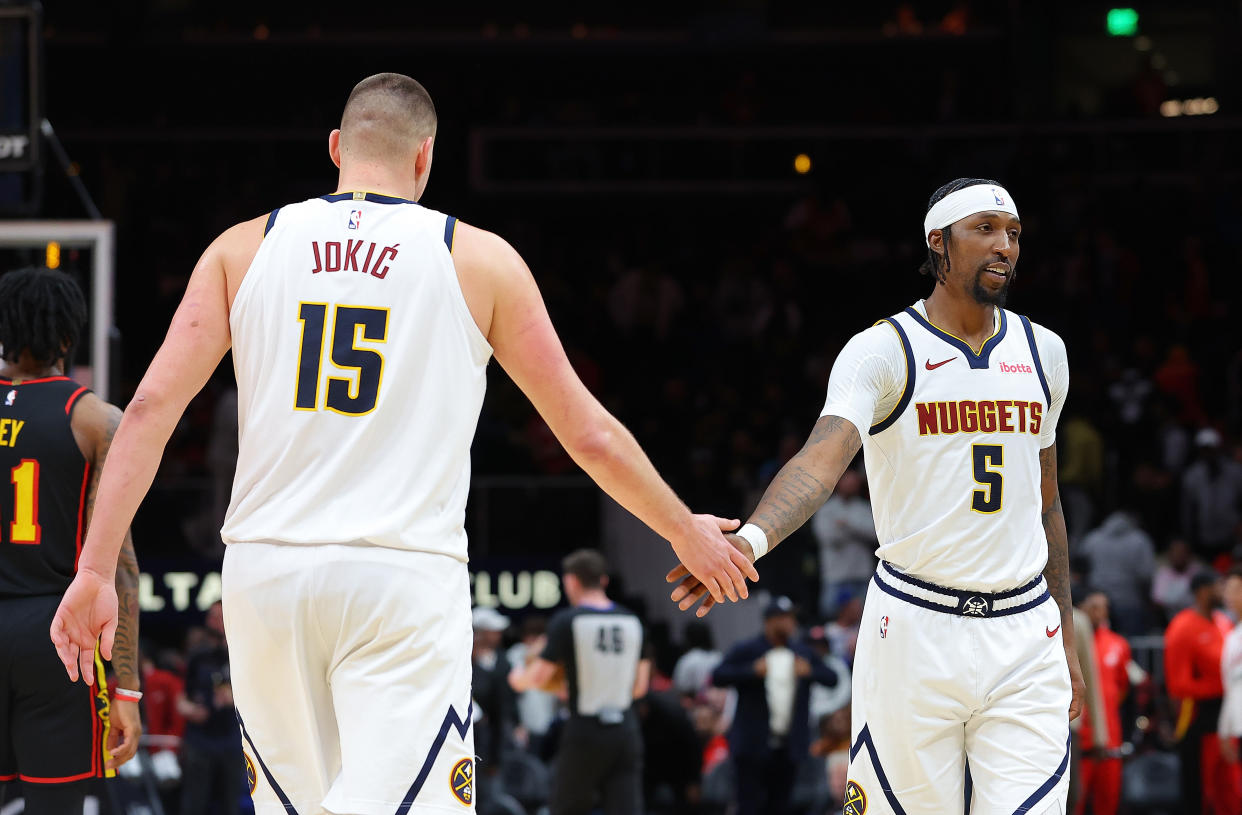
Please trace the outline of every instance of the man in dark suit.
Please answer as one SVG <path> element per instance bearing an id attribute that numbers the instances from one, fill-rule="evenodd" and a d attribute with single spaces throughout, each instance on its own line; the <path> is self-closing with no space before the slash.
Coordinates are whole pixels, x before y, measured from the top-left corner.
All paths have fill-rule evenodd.
<path id="1" fill-rule="evenodd" d="M 737 774 L 738 815 L 785 815 L 798 767 L 808 754 L 810 741 L 809 720 L 809 698 L 812 681 L 832 688 L 838 681 L 837 675 L 804 644 L 794 642 L 797 624 L 793 603 L 788 598 L 778 597 L 765 609 L 763 634 L 735 645 L 711 675 L 715 686 L 737 688 L 737 709 L 727 738 Z"/>

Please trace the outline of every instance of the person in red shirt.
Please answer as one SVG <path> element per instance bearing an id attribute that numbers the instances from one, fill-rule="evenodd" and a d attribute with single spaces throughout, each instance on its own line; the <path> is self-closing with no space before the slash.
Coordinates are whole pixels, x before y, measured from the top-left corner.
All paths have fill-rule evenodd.
<path id="1" fill-rule="evenodd" d="M 152 754 L 166 748 L 175 750 L 185 726 L 184 718 L 177 708 L 177 700 L 184 688 L 184 681 L 176 673 L 158 667 L 149 654 L 144 651 L 140 655 L 143 680 L 146 691 L 144 698 L 144 710 L 147 717 L 148 733 L 152 736 L 162 736 L 163 740 L 152 740 Z"/>
<path id="2" fill-rule="evenodd" d="M 1091 620 L 1095 650 L 1096 668 L 1108 731 L 1105 750 L 1097 749 L 1090 711 L 1085 709 L 1079 733 L 1082 741 L 1083 757 L 1079 768 L 1081 788 L 1074 815 L 1082 815 L 1089 799 L 1093 815 L 1116 815 L 1120 800 L 1122 769 L 1119 749 L 1122 742 L 1120 707 L 1129 689 L 1128 664 L 1132 655 L 1128 640 L 1111 630 L 1109 623 L 1109 602 L 1106 594 L 1101 591 L 1092 591 L 1080 602 L 1080 607 Z"/>
<path id="3" fill-rule="evenodd" d="M 180 696 L 185 684 L 177 674 L 156 666 L 147 649 L 147 644 L 138 646 L 138 658 L 143 680 L 143 700 L 139 703 L 145 726 L 144 745 L 152 755 L 168 750 L 175 753 L 181 743 L 181 733 L 185 728 L 185 719 L 176 708 L 176 697 Z M 109 692 L 117 686 L 116 676 L 108 677 Z"/>
<path id="4" fill-rule="evenodd" d="M 1189 815 L 1240 815 L 1242 804 L 1234 793 L 1242 781 L 1237 764 L 1230 763 L 1222 756 L 1216 733 L 1222 698 L 1221 657 L 1226 636 L 1233 627 L 1229 619 L 1220 609 L 1221 597 L 1218 574 L 1203 571 L 1190 580 L 1195 604 L 1174 616 L 1165 633 L 1165 670 L 1167 691 L 1180 705 L 1177 726 L 1181 764 L 1181 811 Z"/>
<path id="5" fill-rule="evenodd" d="M 176 706 L 176 701 L 183 689 L 184 682 L 176 673 L 158 668 L 145 649 L 140 646 L 139 657 L 144 696 L 139 704 L 145 725 L 148 749 L 151 754 L 167 750 L 176 751 L 185 725 L 184 719 Z M 110 677 L 109 684 L 110 690 L 115 688 L 115 677 Z"/>

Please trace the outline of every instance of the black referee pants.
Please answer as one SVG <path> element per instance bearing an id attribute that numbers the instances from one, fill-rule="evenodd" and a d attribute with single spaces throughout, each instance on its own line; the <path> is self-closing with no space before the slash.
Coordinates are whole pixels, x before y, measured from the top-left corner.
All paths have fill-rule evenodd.
<path id="1" fill-rule="evenodd" d="M 637 721 L 632 711 L 626 713 L 624 720 L 617 724 L 603 724 L 592 718 L 574 716 L 567 721 L 563 730 L 554 768 L 553 787 L 550 808 L 551 815 L 588 815 L 598 804 L 606 815 L 642 815 L 642 741 Z"/>

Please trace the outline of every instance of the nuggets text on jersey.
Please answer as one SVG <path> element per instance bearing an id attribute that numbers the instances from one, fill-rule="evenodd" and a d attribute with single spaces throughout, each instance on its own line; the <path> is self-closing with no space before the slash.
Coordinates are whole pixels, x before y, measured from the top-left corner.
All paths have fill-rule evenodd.
<path id="1" fill-rule="evenodd" d="M 919 435 L 949 435 L 959 433 L 1027 433 L 1038 436 L 1042 425 L 1043 407 L 1041 403 L 1016 400 L 963 400 L 943 402 L 921 402 L 916 404 Z"/>

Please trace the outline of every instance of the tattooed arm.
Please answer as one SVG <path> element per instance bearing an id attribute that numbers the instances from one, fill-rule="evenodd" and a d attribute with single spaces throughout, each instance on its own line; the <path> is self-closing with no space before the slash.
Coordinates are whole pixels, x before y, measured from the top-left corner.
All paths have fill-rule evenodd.
<path id="1" fill-rule="evenodd" d="M 818 420 L 802 449 L 782 467 L 768 487 L 748 521 L 764 531 L 771 550 L 800 527 L 827 501 L 840 477 L 861 447 L 860 434 L 852 422 L 838 416 L 826 415 Z M 670 572 L 666 579 L 670 582 L 683 580 L 671 596 L 682 610 L 688 610 L 706 594 L 706 589 L 680 566 Z M 731 544 L 753 560 L 754 556 L 748 542 L 732 534 L 727 536 Z M 702 618 L 715 603 L 708 595 L 696 614 Z"/>
<path id="2" fill-rule="evenodd" d="M 139 569 L 131 535 L 127 530 L 119 557 L 116 584 L 118 599 L 118 625 L 114 642 L 112 664 L 120 687 L 135 690 L 140 689 L 140 679 L 138 650 L 139 632 L 139 612 L 138 595 Z"/>
<path id="3" fill-rule="evenodd" d="M 1043 574 L 1048 584 L 1049 591 L 1059 606 L 1061 618 L 1062 638 L 1071 680 L 1072 696 L 1069 712 L 1071 721 L 1081 713 L 1085 690 L 1085 686 L 1075 644 L 1072 603 L 1070 597 L 1069 563 L 1067 533 L 1058 487 L 1056 450 L 1053 444 L 1039 453 L 1041 471 L 1042 521 L 1047 540 L 1048 558 Z"/>
<path id="4" fill-rule="evenodd" d="M 138 659 L 138 566 L 131 535 L 127 528 L 117 562 L 115 581 L 118 598 L 118 627 L 111 661 L 121 687 L 136 690 L 140 687 Z M 75 409 L 71 422 L 75 436 L 91 464 L 91 474 L 86 503 L 86 522 L 88 531 L 93 519 L 97 495 L 105 461 L 122 416 L 121 410 L 91 394 L 83 398 Z"/>
<path id="5" fill-rule="evenodd" d="M 139 570 L 131 535 L 127 528 L 118 557 L 115 580 L 118 603 L 118 623 L 111 658 L 112 667 L 116 675 L 118 687 L 138 691 L 141 687 L 138 651 L 139 625 L 138 587 Z M 91 464 L 91 478 L 88 489 L 86 508 L 86 522 L 88 529 L 93 518 L 97 494 L 104 463 L 122 416 L 121 410 L 91 394 L 83 398 L 74 411 L 71 422 L 75 436 Z M 137 702 L 113 699 L 110 708 L 112 726 L 109 739 L 107 769 L 114 769 L 132 757 L 136 752 L 142 731 L 141 718 Z"/>

